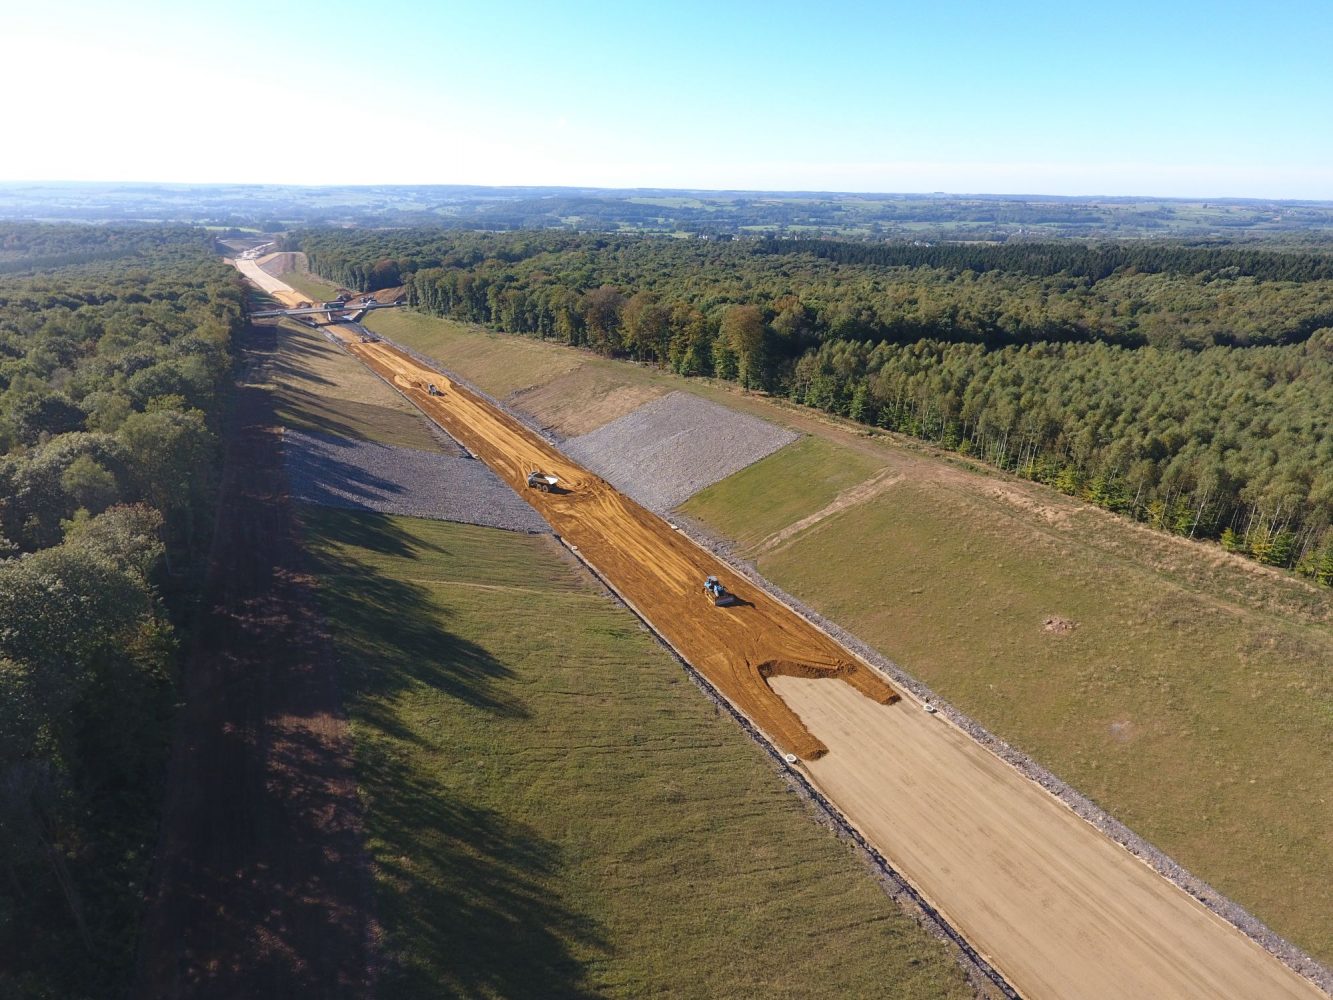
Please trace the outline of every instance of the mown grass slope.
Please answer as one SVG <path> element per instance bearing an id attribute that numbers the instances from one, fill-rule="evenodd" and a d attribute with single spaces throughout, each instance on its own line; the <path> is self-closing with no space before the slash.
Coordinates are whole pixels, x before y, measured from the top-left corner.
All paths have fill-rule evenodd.
<path id="1" fill-rule="evenodd" d="M 297 323 L 284 323 L 277 330 L 277 349 L 264 376 L 274 386 L 274 409 L 280 424 L 295 429 L 424 450 L 439 451 L 440 444 L 419 412 L 356 360 L 324 338 L 320 333 Z"/>
<path id="2" fill-rule="evenodd" d="M 807 436 L 695 495 L 680 508 L 685 514 L 711 525 L 726 525 L 728 536 L 747 551 L 795 522 L 829 506 L 843 492 L 861 484 L 885 466 L 885 462 L 869 455 L 841 448 L 820 437 Z"/>
<path id="3" fill-rule="evenodd" d="M 490 996 L 828 996 L 960 997 L 971 994 L 943 949 L 899 912 L 849 850 L 819 824 L 728 716 L 720 715 L 627 612 L 598 591 L 552 540 L 446 523 L 308 509 L 305 526 L 344 677 L 374 863 L 387 960 L 381 991 L 387 997 Z"/>
<path id="4" fill-rule="evenodd" d="M 314 302 L 330 301 L 337 296 L 338 286 L 310 272 L 304 253 L 292 253 L 286 261 L 279 256 L 263 263 L 264 268 L 279 277 L 282 281 Z"/>
<path id="5" fill-rule="evenodd" d="M 1333 845 L 1328 836 L 1333 797 L 1328 744 L 1333 638 L 1325 627 L 1260 611 L 1187 586 L 1065 535 L 1042 535 L 977 500 L 933 484 L 898 483 L 877 498 L 834 515 L 756 563 L 765 575 L 871 643 L 999 735 L 1025 750 L 1145 837 L 1314 955 L 1333 958 Z M 724 530 L 744 531 L 746 521 L 719 503 L 711 523 Z M 1044 627 L 1051 616 L 1077 623 L 1067 634 Z"/>
<path id="6" fill-rule="evenodd" d="M 743 392 L 733 383 L 705 378 L 685 378 L 651 366 L 608 359 L 586 350 L 521 336 L 497 333 L 475 324 L 466 324 L 409 310 L 384 310 L 370 314 L 363 325 L 435 360 L 487 392 L 506 401 L 562 435 L 571 436 L 586 433 L 669 391 L 683 390 L 785 426 L 801 427 L 810 413 L 802 408 L 780 407 L 762 394 Z"/>
<path id="7" fill-rule="evenodd" d="M 589 363 L 591 356 L 570 348 L 537 340 L 487 332 L 479 328 L 403 309 L 377 311 L 368 316 L 365 325 L 374 331 L 430 356 L 492 395 L 500 397 L 541 384 Z"/>
<path id="8" fill-rule="evenodd" d="M 320 278 L 306 270 L 297 268 L 282 274 L 280 279 L 302 294 L 307 296 L 315 303 L 332 300 L 337 294 L 338 290 L 337 286 Z"/>

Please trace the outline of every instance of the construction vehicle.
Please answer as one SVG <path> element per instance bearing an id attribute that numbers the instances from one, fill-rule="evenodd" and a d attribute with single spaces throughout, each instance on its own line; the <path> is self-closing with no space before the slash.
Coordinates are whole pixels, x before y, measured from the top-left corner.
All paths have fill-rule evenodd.
<path id="1" fill-rule="evenodd" d="M 556 476 L 543 473 L 539 470 L 532 470 L 527 477 L 527 486 L 547 493 L 554 492 L 559 480 Z"/>
<path id="2" fill-rule="evenodd" d="M 716 576 L 708 576 L 704 582 L 703 591 L 712 601 L 715 606 L 724 607 L 736 604 L 738 600 L 736 596 L 725 589 Z"/>
<path id="3" fill-rule="evenodd" d="M 427 387 L 429 396 L 439 396 L 443 394 L 441 392 L 434 383 L 429 383 Z"/>

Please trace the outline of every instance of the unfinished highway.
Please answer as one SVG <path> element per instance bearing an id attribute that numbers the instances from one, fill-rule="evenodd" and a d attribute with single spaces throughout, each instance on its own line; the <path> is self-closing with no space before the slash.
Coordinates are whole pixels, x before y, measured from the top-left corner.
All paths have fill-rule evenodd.
<path id="1" fill-rule="evenodd" d="M 1069 808 L 947 721 L 924 712 L 912 697 L 899 698 L 883 678 L 807 620 L 720 565 L 710 553 L 567 458 L 543 438 L 483 398 L 383 342 L 359 343 L 352 337 L 347 349 L 396 387 L 531 502 L 561 536 L 661 635 L 781 749 L 798 754 L 807 777 L 978 951 L 1026 998 L 1230 998 L 1318 1000 L 1326 994 L 1072 812 Z M 703 578 L 715 573 L 743 600 L 738 606 L 717 609 L 701 592 Z M 532 469 L 554 474 L 566 491 L 548 494 L 525 488 Z M 798 937 L 775 938 L 775 947 L 798 947 Z"/>

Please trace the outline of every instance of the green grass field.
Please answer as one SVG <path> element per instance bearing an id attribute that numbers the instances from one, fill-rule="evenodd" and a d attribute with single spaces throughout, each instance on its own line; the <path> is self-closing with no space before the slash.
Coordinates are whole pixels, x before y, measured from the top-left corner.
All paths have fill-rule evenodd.
<path id="1" fill-rule="evenodd" d="M 281 280 L 312 300 L 318 302 L 331 300 L 337 295 L 338 287 L 307 271 L 293 270 L 282 275 Z"/>
<path id="2" fill-rule="evenodd" d="M 901 914 L 846 845 L 821 825 L 728 716 L 720 715 L 629 613 L 598 590 L 551 539 L 431 521 L 309 509 L 302 516 L 341 666 L 367 818 L 387 960 L 380 989 L 384 996 L 962 997 L 972 995 L 943 948 Z"/>
<path id="3" fill-rule="evenodd" d="M 645 365 L 631 364 L 598 356 L 589 351 L 522 336 L 494 333 L 474 324 L 466 324 L 409 310 L 384 310 L 369 315 L 365 326 L 432 358 L 494 396 L 511 399 L 519 407 L 534 403 L 528 412 L 542 422 L 558 426 L 568 422 L 570 412 L 605 406 L 607 395 L 618 389 L 653 395 L 680 389 L 772 420 L 776 419 L 772 405 L 762 396 L 741 392 L 734 384 L 708 379 L 688 379 Z M 561 400 L 553 399 L 555 391 L 566 387 L 571 397 Z M 606 416 L 611 419 L 622 414 L 613 406 Z M 539 389 L 559 381 L 548 395 Z M 787 423 L 782 414 L 776 414 L 777 423 Z"/>
<path id="4" fill-rule="evenodd" d="M 711 525 L 727 524 L 730 538 L 747 551 L 772 534 L 831 503 L 839 493 L 867 480 L 886 464 L 867 455 L 841 448 L 819 437 L 807 436 L 694 496 L 681 509 L 685 514 Z M 744 516 L 730 516 L 741 510 Z"/>
<path id="5" fill-rule="evenodd" d="M 265 378 L 273 384 L 275 412 L 280 423 L 295 429 L 436 452 L 441 446 L 418 411 L 364 366 L 310 328 L 294 323 L 285 323 L 278 329 L 278 348 Z"/>
<path id="6" fill-rule="evenodd" d="M 280 280 L 316 303 L 333 299 L 339 291 L 338 286 L 309 271 L 304 253 L 295 254 L 296 267 L 280 276 Z"/>
<path id="7" fill-rule="evenodd" d="M 543 383 L 588 363 L 592 356 L 569 348 L 534 339 L 485 332 L 475 327 L 403 309 L 374 312 L 367 317 L 365 326 L 402 344 L 427 354 L 487 392 L 499 397 Z"/>

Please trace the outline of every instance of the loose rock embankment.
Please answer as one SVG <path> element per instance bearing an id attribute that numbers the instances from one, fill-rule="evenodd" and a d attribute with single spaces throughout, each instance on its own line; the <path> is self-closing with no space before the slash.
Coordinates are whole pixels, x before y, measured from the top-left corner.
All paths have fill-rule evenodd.
<path id="1" fill-rule="evenodd" d="M 286 470 L 293 499 L 319 505 L 459 522 L 531 533 L 544 533 L 550 530 L 545 521 L 484 464 L 458 454 L 448 455 L 286 430 L 283 435 Z"/>
<path id="2" fill-rule="evenodd" d="M 662 513 L 679 505 L 699 491 L 743 469 L 797 439 L 796 433 L 678 390 L 646 404 L 592 432 L 566 441 L 561 447 L 564 452 L 649 509 Z"/>

